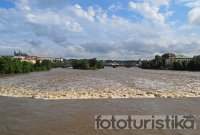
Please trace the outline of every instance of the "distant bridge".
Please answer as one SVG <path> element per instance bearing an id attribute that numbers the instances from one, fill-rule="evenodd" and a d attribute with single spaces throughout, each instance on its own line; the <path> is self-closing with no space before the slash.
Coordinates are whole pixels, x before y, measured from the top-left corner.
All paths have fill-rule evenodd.
<path id="1" fill-rule="evenodd" d="M 131 60 L 124 61 L 114 60 L 106 60 L 104 63 L 105 66 L 117 67 L 121 66 L 126 67 L 133 67 L 138 66 L 139 61 Z"/>

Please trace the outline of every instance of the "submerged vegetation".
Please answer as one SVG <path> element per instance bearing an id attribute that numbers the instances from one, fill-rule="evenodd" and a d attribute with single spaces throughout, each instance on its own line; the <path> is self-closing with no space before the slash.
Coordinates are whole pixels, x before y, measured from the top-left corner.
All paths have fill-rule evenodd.
<path id="1" fill-rule="evenodd" d="M 0 74 L 12 74 L 23 73 L 27 73 L 37 71 L 43 71 L 50 70 L 52 67 L 52 63 L 48 60 L 38 61 L 37 60 L 35 64 L 29 62 L 18 60 L 20 59 L 13 59 L 15 60 L 5 57 L 0 57 Z"/>
<path id="2" fill-rule="evenodd" d="M 87 59 L 75 60 L 72 61 L 72 65 L 73 69 L 82 69 L 86 70 L 95 69 L 93 70 L 97 69 L 101 69 L 104 68 L 104 65 L 102 61 L 99 61 L 95 58 L 91 59 Z"/>
<path id="3" fill-rule="evenodd" d="M 175 54 L 169 53 L 163 55 L 162 56 L 156 55 L 154 59 L 152 60 L 148 60 L 142 61 L 142 63 L 140 67 L 144 69 L 165 69 L 174 70 L 178 70 L 187 71 L 185 70 L 192 71 L 200 71 L 200 56 L 195 56 L 192 58 L 177 58 Z"/>

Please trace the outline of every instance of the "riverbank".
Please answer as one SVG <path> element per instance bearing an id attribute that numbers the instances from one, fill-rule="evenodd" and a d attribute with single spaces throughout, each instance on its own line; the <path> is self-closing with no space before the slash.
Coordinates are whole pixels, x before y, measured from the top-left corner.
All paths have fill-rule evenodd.
<path id="1" fill-rule="evenodd" d="M 174 134 L 179 135 L 199 135 L 200 130 L 199 123 L 200 125 L 200 120 L 198 115 L 200 115 L 200 107 L 199 109 L 200 98 L 168 99 L 159 98 L 153 99 L 145 98 L 141 99 L 134 98 L 136 99 L 81 99 L 71 100 L 73 99 L 65 100 L 47 100 L 37 99 L 21 98 L 1 97 L 0 95 L 0 134 L 3 135 L 81 135 L 108 135 L 112 134 L 119 135 L 135 134 L 148 135 L 170 135 Z M 188 115 L 197 115 L 197 130 L 94 130 L 94 117 L 99 114 L 112 115 L 153 115 L 164 115 L 168 114 L 175 115 L 179 115 L 183 114 Z"/>
<path id="2" fill-rule="evenodd" d="M 52 99 L 76 99 L 99 98 L 134 98 L 141 97 L 139 98 L 147 97 L 156 98 L 160 97 L 164 98 L 187 97 L 200 97 L 200 73 L 189 72 L 171 71 L 163 71 L 145 70 L 133 67 L 134 68 L 123 68 L 123 67 L 114 69 L 107 67 L 105 69 L 97 70 L 80 70 L 57 68 L 59 69 L 53 69 L 48 72 L 38 72 L 27 74 L 11 76 L 2 77 L 0 80 L 0 95 L 6 96 L 27 97 L 33 98 Z"/>

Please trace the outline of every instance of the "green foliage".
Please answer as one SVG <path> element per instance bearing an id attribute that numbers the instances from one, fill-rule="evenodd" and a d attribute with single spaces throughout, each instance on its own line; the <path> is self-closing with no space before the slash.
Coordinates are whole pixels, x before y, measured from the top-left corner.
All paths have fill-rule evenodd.
<path id="1" fill-rule="evenodd" d="M 192 60 L 188 63 L 188 69 L 192 71 L 200 71 L 200 55 L 198 56 L 194 56 Z"/>
<path id="2" fill-rule="evenodd" d="M 186 61 L 180 62 L 179 60 L 178 62 L 174 62 L 172 67 L 174 71 L 175 70 L 189 70 L 187 69 L 188 63 Z"/>
<path id="3" fill-rule="evenodd" d="M 22 62 L 19 60 L 15 60 L 13 61 L 14 63 L 14 73 L 22 73 Z M 12 71 L 11 73 L 13 73 Z M 12 64 L 12 61 L 11 62 Z"/>
<path id="4" fill-rule="evenodd" d="M 162 59 L 165 59 L 163 60 L 170 58 L 176 57 L 176 55 L 172 53 L 167 53 L 162 55 Z"/>
<path id="5" fill-rule="evenodd" d="M 80 60 L 73 60 L 72 63 L 72 67 L 75 69 L 86 69 L 84 70 L 93 69 L 100 69 L 104 68 L 104 65 L 102 61 L 95 60 L 97 59 L 95 58 L 91 59 L 88 60 L 86 59 Z"/>
<path id="6" fill-rule="evenodd" d="M 88 60 L 73 60 L 72 65 L 74 69 L 89 69 L 90 67 L 89 62 L 88 64 Z"/>
<path id="7" fill-rule="evenodd" d="M 15 59 L 13 60 L 9 58 L 5 57 L 0 57 L 0 74 L 5 74 L 22 73 L 27 73 L 35 71 L 41 71 L 50 70 L 52 66 L 51 62 L 47 60 L 41 61 L 43 62 L 38 61 L 34 64 L 24 61 L 18 60 L 20 59 Z"/>
<path id="8" fill-rule="evenodd" d="M 43 60 L 41 64 L 41 66 L 42 66 L 44 70 L 50 70 L 52 67 L 52 65 L 51 61 L 47 60 Z"/>
<path id="9" fill-rule="evenodd" d="M 150 61 L 142 61 L 141 68 L 146 69 L 150 69 L 151 68 Z"/>
<path id="10" fill-rule="evenodd" d="M 65 67 L 66 64 L 67 66 L 67 63 L 63 62 L 59 62 L 61 61 L 57 62 L 53 62 L 52 65 L 53 68 L 64 67 Z"/>
<path id="11" fill-rule="evenodd" d="M 155 59 L 147 61 L 142 61 L 141 68 L 146 69 L 162 69 L 179 70 L 185 70 L 196 71 L 200 71 L 200 56 L 196 56 L 192 58 L 193 59 L 188 62 L 189 61 L 175 61 L 171 64 L 167 65 L 165 65 L 165 60 L 169 58 L 175 58 L 176 55 L 171 53 L 167 53 L 167 54 L 162 55 L 162 57 L 161 57 L 157 55 L 156 54 Z"/>
<path id="12" fill-rule="evenodd" d="M 173 70 L 183 70 L 183 66 L 181 62 L 174 62 L 173 65 Z"/>
<path id="13" fill-rule="evenodd" d="M 146 59 L 146 61 L 142 61 L 141 68 L 148 69 L 164 69 L 162 68 L 166 65 L 164 65 L 164 61 L 162 57 L 158 55 L 157 56 L 156 54 L 155 59 L 147 61 Z"/>
<path id="14" fill-rule="evenodd" d="M 32 67 L 31 63 L 24 61 L 26 62 L 22 62 L 23 67 L 22 65 L 22 71 L 23 73 L 27 73 L 31 72 L 31 65 Z"/>
<path id="15" fill-rule="evenodd" d="M 105 68 L 104 67 L 104 65 L 102 61 L 98 61 L 96 65 L 96 68 L 99 69 Z"/>
<path id="16" fill-rule="evenodd" d="M 95 67 L 96 66 L 98 61 L 97 62 L 96 58 L 92 58 L 94 59 L 90 59 L 88 60 L 90 68 L 91 67 Z"/>
<path id="17" fill-rule="evenodd" d="M 9 63 L 9 61 L 7 60 L 10 60 L 5 57 L 1 57 L 0 60 L 0 72 L 1 74 L 5 74 L 10 72 Z"/>

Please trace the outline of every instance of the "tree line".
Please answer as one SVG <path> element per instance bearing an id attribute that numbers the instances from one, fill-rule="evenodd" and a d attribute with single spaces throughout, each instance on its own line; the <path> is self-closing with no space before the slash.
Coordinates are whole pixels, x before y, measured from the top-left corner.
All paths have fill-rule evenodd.
<path id="1" fill-rule="evenodd" d="M 76 60 L 72 60 L 72 65 L 73 69 L 82 69 L 87 70 L 92 69 L 96 70 L 94 69 L 100 69 L 104 68 L 104 64 L 103 61 L 99 61 L 95 58 L 91 59 L 86 59 Z"/>
<path id="2" fill-rule="evenodd" d="M 187 71 L 185 70 L 192 71 L 200 71 L 200 55 L 198 56 L 194 56 L 191 60 L 187 61 L 188 60 L 176 61 L 172 61 L 172 63 L 170 64 L 166 64 L 166 59 L 172 58 L 172 59 L 176 57 L 176 55 L 171 53 L 168 53 L 161 56 L 157 55 L 156 55 L 154 59 L 150 60 L 148 60 L 142 61 L 142 63 L 140 67 L 144 69 L 161 69 L 165 70 L 163 69 L 176 70 L 180 70 Z"/>
<path id="3" fill-rule="evenodd" d="M 0 74 L 12 74 L 23 73 L 27 73 L 37 71 L 43 71 L 50 70 L 52 68 L 52 64 L 51 61 L 47 60 L 43 60 L 41 63 L 38 59 L 35 64 L 29 62 L 23 61 L 22 61 L 19 59 L 13 59 L 6 57 L 0 57 Z"/>

